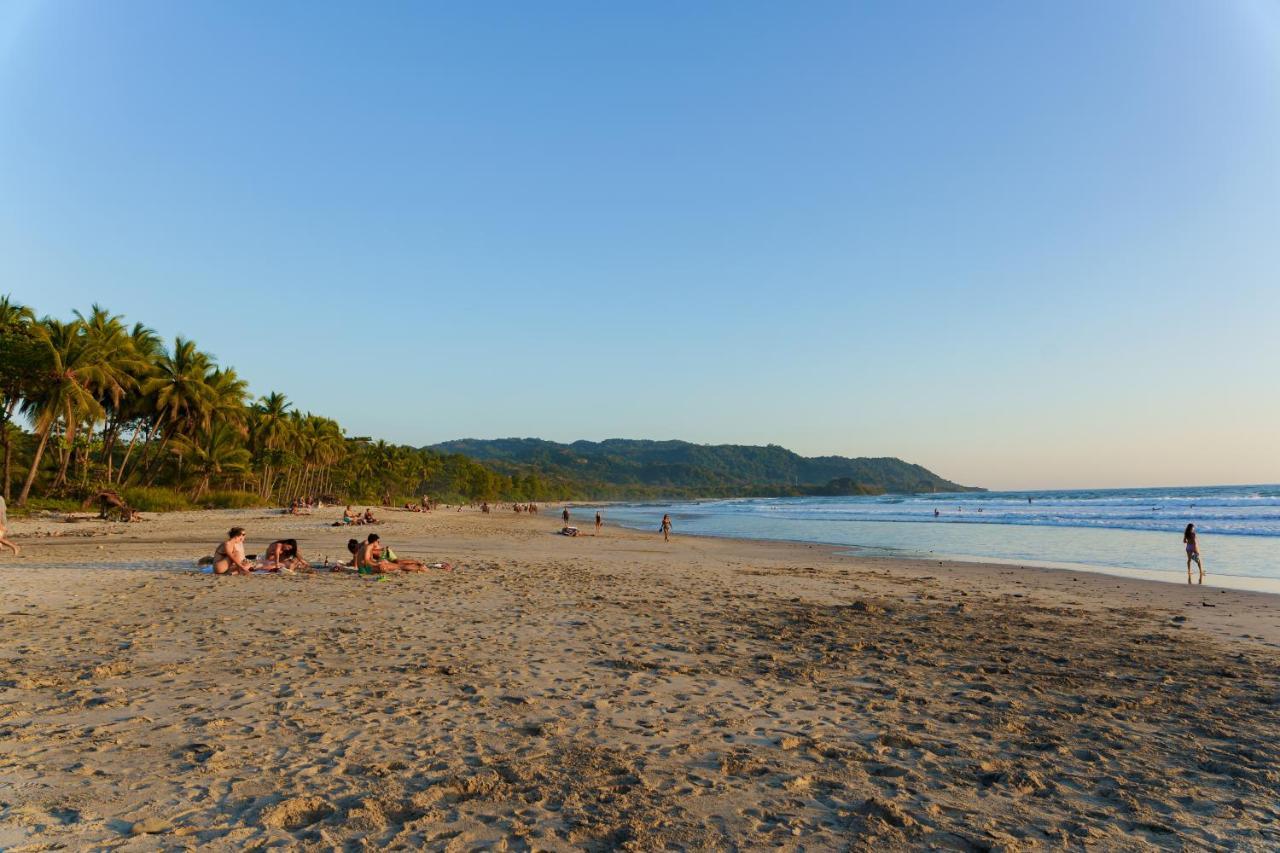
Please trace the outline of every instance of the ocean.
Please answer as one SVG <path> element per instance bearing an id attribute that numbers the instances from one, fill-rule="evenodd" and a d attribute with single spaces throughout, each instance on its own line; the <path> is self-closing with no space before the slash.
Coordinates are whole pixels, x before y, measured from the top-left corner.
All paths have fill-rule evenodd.
<path id="1" fill-rule="evenodd" d="M 1096 570 L 1185 583 L 1186 567 L 1182 535 L 1187 522 L 1195 522 L 1208 582 L 1229 586 L 1280 591 L 1280 485 L 867 496 L 745 499 L 619 504 L 599 507 L 608 522 L 655 532 L 664 511 L 672 516 L 675 533 L 809 542 L 845 546 L 853 553 L 884 556 L 945 558 Z M 575 505 L 575 520 L 587 527 L 596 507 Z"/>

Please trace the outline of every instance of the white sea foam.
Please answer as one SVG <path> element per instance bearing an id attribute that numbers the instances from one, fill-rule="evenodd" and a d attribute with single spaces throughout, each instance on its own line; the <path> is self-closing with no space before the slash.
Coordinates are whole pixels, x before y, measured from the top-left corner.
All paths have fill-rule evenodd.
<path id="1" fill-rule="evenodd" d="M 1280 579 L 1280 485 L 1157 489 L 718 500 L 702 502 L 609 507 L 605 511 L 608 519 L 642 529 L 652 527 L 652 516 L 671 512 L 678 532 L 829 543 L 888 553 L 912 555 L 948 555 L 1003 560 L 1042 560 L 1083 565 L 1173 572 L 1186 571 L 1181 539 L 1186 523 L 1195 522 L 1206 564 L 1211 573 Z"/>

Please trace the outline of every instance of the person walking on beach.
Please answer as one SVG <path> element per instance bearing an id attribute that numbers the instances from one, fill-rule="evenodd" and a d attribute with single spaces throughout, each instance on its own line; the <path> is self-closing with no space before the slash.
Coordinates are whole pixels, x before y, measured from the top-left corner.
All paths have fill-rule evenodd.
<path id="1" fill-rule="evenodd" d="M 1194 523 L 1190 523 L 1185 527 L 1183 540 L 1186 551 L 1188 584 L 1192 584 L 1191 566 L 1193 559 L 1199 570 L 1199 584 L 1203 584 L 1204 571 L 1200 555 L 1198 550 L 1197 537 Z"/>
<path id="2" fill-rule="evenodd" d="M 663 534 L 665 542 L 669 542 L 669 537 L 672 524 L 669 514 L 664 514 L 660 529 Z"/>
<path id="3" fill-rule="evenodd" d="M 7 510 L 6 503 L 3 496 L 0 496 L 0 547 L 7 547 L 11 549 L 16 557 L 20 554 L 20 548 L 6 538 L 7 524 Z"/>
<path id="4" fill-rule="evenodd" d="M 598 510 L 595 515 L 595 534 L 598 535 L 602 527 L 603 522 L 602 519 L 602 515 Z"/>

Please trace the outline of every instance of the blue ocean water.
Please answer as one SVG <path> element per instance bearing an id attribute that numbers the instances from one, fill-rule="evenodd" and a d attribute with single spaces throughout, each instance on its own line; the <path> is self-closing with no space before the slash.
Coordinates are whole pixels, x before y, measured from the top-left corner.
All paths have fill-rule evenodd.
<path id="1" fill-rule="evenodd" d="M 600 508 L 610 522 L 640 529 L 656 529 L 663 512 L 671 513 L 676 532 L 844 545 L 856 552 L 913 557 L 927 556 L 1150 573 L 1185 580 L 1184 526 L 1194 521 L 1207 574 L 1230 586 L 1229 578 L 1270 579 L 1280 583 L 1280 486 L 1240 486 L 831 497 L 747 499 L 613 505 Z M 580 519 L 596 510 L 583 505 L 574 510 Z"/>

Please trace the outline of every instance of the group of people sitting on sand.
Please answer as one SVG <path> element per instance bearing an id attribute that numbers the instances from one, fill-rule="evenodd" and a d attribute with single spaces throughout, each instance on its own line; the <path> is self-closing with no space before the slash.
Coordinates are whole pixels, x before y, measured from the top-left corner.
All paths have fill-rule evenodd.
<path id="1" fill-rule="evenodd" d="M 213 574 L 246 575 L 254 571 L 291 573 L 313 571 L 311 565 L 300 556 L 296 538 L 277 540 L 269 545 L 261 561 L 257 561 L 257 554 L 246 555 L 244 549 L 246 530 L 241 527 L 233 527 L 228 533 L 228 538 L 217 546 L 211 559 L 205 558 L 212 563 Z"/>
<path id="2" fill-rule="evenodd" d="M 353 539 L 348 540 L 347 547 L 352 556 L 350 563 L 338 563 L 330 571 L 354 571 L 363 575 L 392 573 L 396 572 L 419 573 L 434 569 L 449 571 L 453 568 L 448 562 L 427 564 L 415 559 L 400 557 L 390 548 L 382 543 L 378 534 L 370 533 L 363 542 Z"/>
<path id="3" fill-rule="evenodd" d="M 380 523 L 374 516 L 371 509 L 367 507 L 364 513 L 353 512 L 352 508 L 347 506 L 340 521 L 333 522 L 333 526 L 367 525 Z"/>
<path id="4" fill-rule="evenodd" d="M 526 512 L 531 514 L 535 514 L 539 512 L 539 509 L 537 505 L 532 503 L 524 504 L 517 504 L 512 505 L 513 510 L 517 513 Z"/>
<path id="5" fill-rule="evenodd" d="M 429 512 L 436 508 L 438 504 L 430 500 L 429 496 L 423 495 L 419 504 L 411 501 L 405 503 L 403 508 L 409 511 L 418 513 Z"/>
<path id="6" fill-rule="evenodd" d="M 200 561 L 212 563 L 212 572 L 217 575 L 245 575 L 255 572 L 293 573 L 314 571 L 313 566 L 301 557 L 296 539 L 285 539 L 272 542 L 259 562 L 256 554 L 246 555 L 244 545 L 247 531 L 242 527 L 233 527 L 228 532 L 227 539 L 217 546 L 212 557 Z M 352 538 L 346 544 L 351 556 L 350 562 L 339 562 L 328 568 L 332 572 L 355 572 L 362 575 L 425 572 L 431 569 L 452 570 L 450 563 L 441 562 L 428 565 L 418 560 L 398 556 L 380 541 L 378 534 L 370 533 L 363 542 Z"/>

